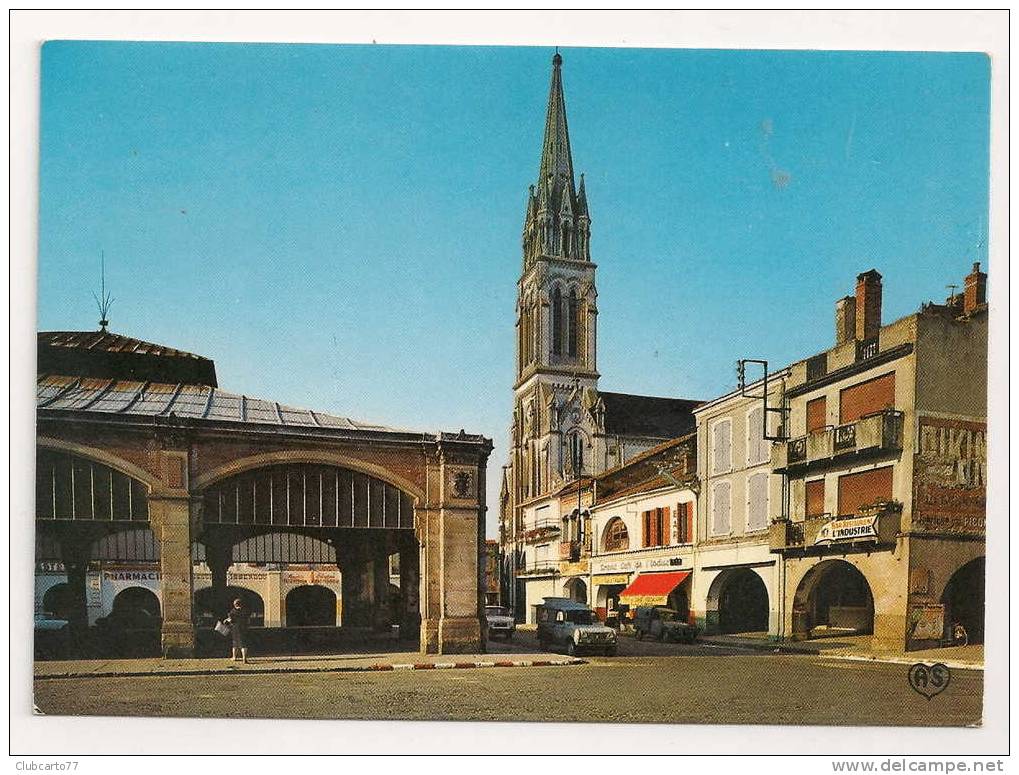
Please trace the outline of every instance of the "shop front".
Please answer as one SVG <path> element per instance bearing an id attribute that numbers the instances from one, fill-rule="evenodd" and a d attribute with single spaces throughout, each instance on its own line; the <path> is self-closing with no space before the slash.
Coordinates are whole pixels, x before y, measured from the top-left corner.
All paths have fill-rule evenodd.
<path id="1" fill-rule="evenodd" d="M 693 623 L 690 607 L 691 571 L 654 571 L 640 573 L 619 595 L 620 602 L 632 611 L 641 607 L 665 607 L 677 612 L 680 619 Z"/>

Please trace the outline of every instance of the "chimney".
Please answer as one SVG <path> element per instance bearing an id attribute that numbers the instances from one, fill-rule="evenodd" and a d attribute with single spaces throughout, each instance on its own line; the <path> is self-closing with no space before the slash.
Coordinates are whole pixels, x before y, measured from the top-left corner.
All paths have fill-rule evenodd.
<path id="1" fill-rule="evenodd" d="M 836 302 L 835 309 L 836 346 L 841 345 L 855 339 L 856 333 L 856 298 L 852 296 L 846 296 Z"/>
<path id="2" fill-rule="evenodd" d="M 980 262 L 975 262 L 971 273 L 965 277 L 963 310 L 964 314 L 970 314 L 979 306 L 986 304 L 986 286 L 987 274 L 980 270 Z"/>
<path id="3" fill-rule="evenodd" d="M 856 310 L 856 320 L 855 339 L 860 340 L 866 340 L 877 336 L 881 326 L 881 315 L 882 293 L 881 276 L 875 269 L 857 275 L 856 296 L 855 302 Z"/>

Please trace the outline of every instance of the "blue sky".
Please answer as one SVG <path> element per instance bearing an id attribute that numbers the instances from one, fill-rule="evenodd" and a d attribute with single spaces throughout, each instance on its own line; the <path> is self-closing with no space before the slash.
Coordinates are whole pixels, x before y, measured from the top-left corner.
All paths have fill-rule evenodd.
<path id="1" fill-rule="evenodd" d="M 505 462 L 513 376 L 514 305 L 525 194 L 537 174 L 552 52 L 546 48 L 251 45 L 54 42 L 43 47 L 42 70 L 38 327 L 42 330 L 95 328 L 100 249 L 106 254 L 112 330 L 214 357 L 224 388 L 361 419 L 426 430 L 466 428 L 493 437 L 496 447 L 489 466 L 489 535 L 495 535 L 499 467 Z M 779 366 L 829 347 L 833 337 L 833 302 L 852 291 L 856 273 L 874 267 L 884 275 L 886 323 L 946 294 L 976 260 L 986 262 L 989 65 L 979 54 L 762 52 L 564 48 L 564 80 L 575 168 L 586 173 L 599 295 L 599 366 L 603 390 L 710 399 L 734 386 L 736 357 L 764 357 Z"/>

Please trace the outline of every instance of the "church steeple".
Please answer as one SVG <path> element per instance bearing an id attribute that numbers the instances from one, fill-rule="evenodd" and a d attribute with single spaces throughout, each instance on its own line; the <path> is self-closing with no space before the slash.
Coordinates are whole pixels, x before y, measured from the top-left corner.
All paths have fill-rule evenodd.
<path id="1" fill-rule="evenodd" d="M 548 101 L 540 167 L 537 183 L 530 191 L 524 227 L 524 260 L 525 268 L 540 256 L 589 261 L 588 245 L 590 220 L 587 211 L 586 196 L 582 190 L 579 201 L 575 183 L 562 79 L 562 57 L 557 50 L 552 60 L 553 66 Z"/>
<path id="2" fill-rule="evenodd" d="M 553 58 L 553 66 L 547 110 L 545 131 L 539 176 L 539 182 L 543 184 L 548 182 L 550 178 L 554 178 L 554 188 L 564 185 L 569 190 L 571 197 L 575 195 L 573 167 L 561 73 L 562 57 L 557 51 Z"/>

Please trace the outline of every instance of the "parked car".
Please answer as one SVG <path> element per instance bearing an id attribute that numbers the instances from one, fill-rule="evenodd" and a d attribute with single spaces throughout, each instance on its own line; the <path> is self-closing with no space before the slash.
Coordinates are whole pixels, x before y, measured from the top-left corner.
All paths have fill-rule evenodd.
<path id="1" fill-rule="evenodd" d="M 584 604 L 565 598 L 546 597 L 537 608 L 537 637 L 543 649 L 564 648 L 569 655 L 584 652 L 599 652 L 608 656 L 614 656 L 617 651 L 617 639 L 615 631 L 599 622 L 594 612 Z"/>
<path id="2" fill-rule="evenodd" d="M 639 641 L 646 637 L 663 641 L 670 640 L 678 642 L 693 643 L 698 633 L 697 627 L 684 620 L 677 611 L 663 607 L 641 607 L 636 609 L 634 620 L 634 634 Z"/>
<path id="3" fill-rule="evenodd" d="M 489 638 L 501 638 L 508 641 L 512 638 L 515 631 L 515 619 L 507 608 L 499 606 L 486 606 L 485 611 Z"/>

